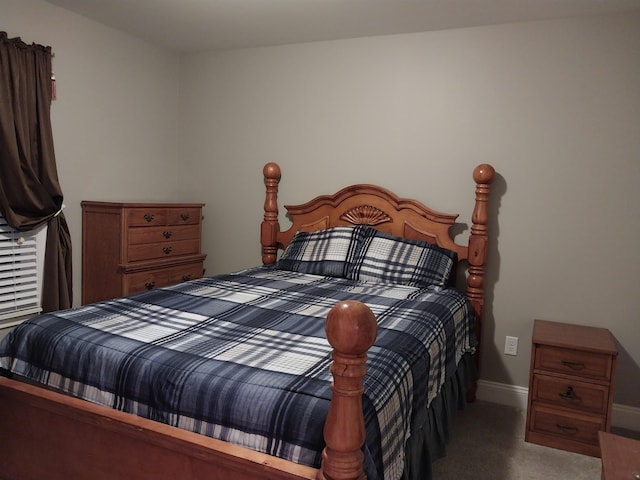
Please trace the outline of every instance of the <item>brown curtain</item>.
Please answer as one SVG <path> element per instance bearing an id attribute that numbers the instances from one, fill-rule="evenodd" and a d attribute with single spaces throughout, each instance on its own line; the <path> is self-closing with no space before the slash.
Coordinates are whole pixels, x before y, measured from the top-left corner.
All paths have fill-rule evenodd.
<path id="1" fill-rule="evenodd" d="M 47 223 L 48 227 L 45 256 L 43 287 L 43 311 L 51 311 L 72 307 L 71 239 L 66 221 L 61 211 L 63 196 L 58 179 L 50 117 L 50 109 L 52 97 L 52 56 L 50 47 L 26 44 L 18 38 L 9 39 L 6 32 L 0 32 L 0 212 L 12 227 L 21 231 L 27 231 Z"/>

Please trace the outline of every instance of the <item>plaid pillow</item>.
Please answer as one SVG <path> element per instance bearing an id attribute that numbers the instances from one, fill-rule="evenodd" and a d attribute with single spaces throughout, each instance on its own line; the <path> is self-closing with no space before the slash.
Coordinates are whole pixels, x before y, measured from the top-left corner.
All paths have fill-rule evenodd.
<path id="1" fill-rule="evenodd" d="M 360 254 L 354 264 L 352 269 L 348 274 L 351 279 L 358 280 L 402 284 L 422 288 L 428 286 L 434 286 L 443 287 L 447 285 L 454 264 L 457 260 L 456 252 L 425 242 L 406 239 L 371 229 L 369 235 L 364 241 Z"/>
<path id="2" fill-rule="evenodd" d="M 364 238 L 365 226 L 346 227 L 337 227 L 311 232 L 297 232 L 276 264 L 276 268 L 304 273 L 336 277 L 345 277 L 349 271 Z"/>

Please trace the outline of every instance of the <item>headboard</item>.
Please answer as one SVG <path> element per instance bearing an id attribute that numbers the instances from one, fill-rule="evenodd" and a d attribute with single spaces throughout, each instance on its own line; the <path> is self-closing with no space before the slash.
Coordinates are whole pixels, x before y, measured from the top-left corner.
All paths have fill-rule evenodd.
<path id="1" fill-rule="evenodd" d="M 467 267 L 466 292 L 476 312 L 478 327 L 477 335 L 480 335 L 480 320 L 484 303 L 484 279 L 488 240 L 487 222 L 488 218 L 487 206 L 491 184 L 495 175 L 495 169 L 489 164 L 478 165 L 472 173 L 475 184 L 475 197 L 470 234 L 467 245 L 456 244 L 449 232 L 459 215 L 442 213 L 431 209 L 417 200 L 402 198 L 382 187 L 366 184 L 359 184 L 346 187 L 332 195 L 321 195 L 301 205 L 285 205 L 288 215 L 293 225 L 285 231 L 281 231 L 278 219 L 278 186 L 281 176 L 280 167 L 274 163 L 267 163 L 263 170 L 266 193 L 264 208 L 264 218 L 261 227 L 262 260 L 265 265 L 276 263 L 278 250 L 287 246 L 297 231 L 313 231 L 337 226 L 366 224 L 385 232 L 411 239 L 427 241 L 456 252 L 459 260 Z"/>

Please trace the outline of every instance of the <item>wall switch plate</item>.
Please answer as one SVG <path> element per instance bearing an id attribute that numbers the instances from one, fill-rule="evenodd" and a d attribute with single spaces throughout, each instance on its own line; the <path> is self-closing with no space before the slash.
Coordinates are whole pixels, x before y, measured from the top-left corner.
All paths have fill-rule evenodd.
<path id="1" fill-rule="evenodd" d="M 504 353 L 507 355 L 517 355 L 518 343 L 518 337 L 507 336 L 506 339 L 505 344 L 505 348 Z"/>

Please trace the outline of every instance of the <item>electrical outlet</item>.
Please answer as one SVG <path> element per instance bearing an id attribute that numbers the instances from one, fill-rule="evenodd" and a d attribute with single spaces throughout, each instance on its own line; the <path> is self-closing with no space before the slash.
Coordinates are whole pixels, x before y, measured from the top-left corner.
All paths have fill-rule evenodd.
<path id="1" fill-rule="evenodd" d="M 518 337 L 507 336 L 506 339 L 505 344 L 505 348 L 504 353 L 507 355 L 517 355 L 518 343 Z"/>

